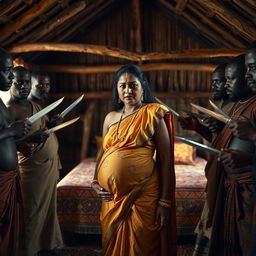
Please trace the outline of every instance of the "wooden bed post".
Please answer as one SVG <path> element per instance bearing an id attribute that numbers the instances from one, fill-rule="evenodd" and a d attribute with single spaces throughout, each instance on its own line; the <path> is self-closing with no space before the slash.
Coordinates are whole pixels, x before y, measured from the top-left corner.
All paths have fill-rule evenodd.
<path id="1" fill-rule="evenodd" d="M 90 134 L 92 122 L 93 114 L 95 109 L 96 103 L 95 99 L 88 104 L 88 107 L 82 119 L 83 123 L 83 128 L 82 141 L 80 155 L 80 160 L 84 159 L 87 156 L 88 152 L 88 147 Z"/>

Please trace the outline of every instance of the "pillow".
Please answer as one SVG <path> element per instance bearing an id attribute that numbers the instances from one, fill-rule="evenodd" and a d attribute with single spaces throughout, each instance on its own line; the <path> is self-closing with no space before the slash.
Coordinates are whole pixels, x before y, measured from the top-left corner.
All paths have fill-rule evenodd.
<path id="1" fill-rule="evenodd" d="M 174 164 L 194 165 L 195 165 L 196 149 L 193 147 L 182 142 L 176 141 L 175 140 L 174 147 Z"/>
<path id="2" fill-rule="evenodd" d="M 100 151 L 102 147 L 102 143 L 103 141 L 102 136 L 95 136 L 95 139 L 97 148 L 96 161 L 97 161 L 100 156 Z"/>

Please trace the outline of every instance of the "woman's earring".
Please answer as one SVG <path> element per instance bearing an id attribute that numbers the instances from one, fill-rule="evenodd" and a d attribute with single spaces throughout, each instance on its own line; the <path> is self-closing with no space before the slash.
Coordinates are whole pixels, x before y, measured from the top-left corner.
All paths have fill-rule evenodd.
<path id="1" fill-rule="evenodd" d="M 121 102 L 120 97 L 118 100 L 119 105 Z"/>
<path id="2" fill-rule="evenodd" d="M 145 101 L 144 100 L 144 95 L 142 93 L 141 102 Z"/>

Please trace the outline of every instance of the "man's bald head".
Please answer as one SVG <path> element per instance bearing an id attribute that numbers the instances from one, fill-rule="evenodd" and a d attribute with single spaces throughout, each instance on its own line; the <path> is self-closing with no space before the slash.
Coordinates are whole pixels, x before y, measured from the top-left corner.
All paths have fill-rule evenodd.
<path id="1" fill-rule="evenodd" d="M 13 75 L 12 71 L 13 67 L 13 62 L 11 55 L 4 49 L 0 47 L 0 90 L 4 91 L 8 91 L 10 88 L 12 84 Z"/>

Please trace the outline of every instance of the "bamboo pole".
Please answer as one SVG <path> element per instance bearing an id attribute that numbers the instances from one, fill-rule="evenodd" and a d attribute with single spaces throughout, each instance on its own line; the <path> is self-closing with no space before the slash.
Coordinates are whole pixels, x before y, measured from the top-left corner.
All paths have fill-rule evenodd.
<path id="1" fill-rule="evenodd" d="M 47 9 L 51 7 L 57 0 L 45 0 L 35 5 L 21 16 L 16 20 L 12 23 L 5 26 L 6 27 L 1 28 L 0 39 L 0 41 L 2 41 L 20 28 L 32 21 L 34 18 L 38 16 Z"/>
<path id="2" fill-rule="evenodd" d="M 99 65 L 95 66 L 77 65 L 40 65 L 40 68 L 48 72 L 65 73 L 87 74 L 100 73 L 104 73 L 108 72 L 113 73 L 117 71 L 122 65 Z M 185 70 L 190 71 L 213 72 L 217 65 L 211 64 L 186 63 L 185 63 L 154 63 L 150 64 L 141 64 L 137 65 L 140 66 L 143 71 L 152 71 L 173 70 Z"/>
<path id="3" fill-rule="evenodd" d="M 109 46 L 91 45 L 87 44 L 61 43 L 22 43 L 24 44 L 19 44 L 12 47 L 8 50 L 12 53 L 19 53 L 39 51 L 46 51 L 75 52 L 96 54 L 108 56 L 135 61 L 155 60 L 178 59 L 203 58 L 228 57 L 233 57 L 247 52 L 247 49 L 237 48 L 229 48 L 231 49 L 224 48 L 202 49 L 196 49 L 186 50 L 174 51 L 167 53 L 162 53 L 154 52 L 145 54 L 141 54 L 123 50 L 118 48 Z"/>

